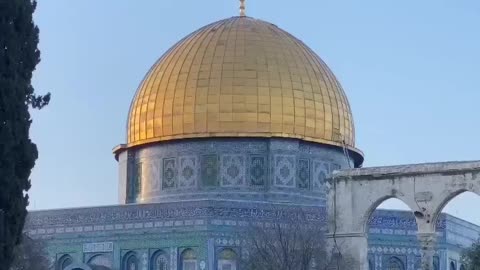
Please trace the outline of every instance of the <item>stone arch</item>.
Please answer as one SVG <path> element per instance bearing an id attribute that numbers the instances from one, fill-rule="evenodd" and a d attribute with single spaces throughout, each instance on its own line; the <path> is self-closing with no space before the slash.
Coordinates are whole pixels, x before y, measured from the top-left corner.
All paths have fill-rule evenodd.
<path id="1" fill-rule="evenodd" d="M 480 161 L 472 161 L 468 162 L 447 162 L 364 168 L 336 171 L 329 180 L 330 186 L 328 190 L 327 210 L 328 214 L 328 240 L 329 250 L 342 249 L 342 253 L 352 257 L 359 262 L 355 269 L 368 269 L 367 238 L 367 223 L 372 213 L 382 202 L 391 198 L 395 198 L 405 203 L 414 214 L 417 227 L 417 236 L 421 249 L 421 268 L 426 269 L 432 269 L 437 237 L 435 229 L 439 214 L 447 203 L 452 199 L 465 191 L 469 191 L 480 195 Z"/>
<path id="2" fill-rule="evenodd" d="M 408 207 L 408 209 L 413 215 L 414 213 L 414 209 L 416 209 L 417 208 L 413 208 L 409 205 L 408 201 L 403 200 L 401 197 L 389 194 L 390 195 L 381 196 L 376 200 L 373 201 L 368 208 L 362 218 L 363 222 L 363 231 L 364 233 L 368 233 L 368 223 L 372 215 L 377 208 L 383 203 L 389 200 L 394 199 L 398 200 Z"/>
<path id="3" fill-rule="evenodd" d="M 480 196 L 480 190 L 478 191 L 473 188 L 469 189 L 470 188 L 459 188 L 458 190 L 450 191 L 443 196 L 443 198 L 439 201 L 438 205 L 437 205 L 433 215 L 433 223 L 435 227 L 443 209 L 453 200 L 460 195 L 469 192 L 471 192 L 479 196 Z"/>

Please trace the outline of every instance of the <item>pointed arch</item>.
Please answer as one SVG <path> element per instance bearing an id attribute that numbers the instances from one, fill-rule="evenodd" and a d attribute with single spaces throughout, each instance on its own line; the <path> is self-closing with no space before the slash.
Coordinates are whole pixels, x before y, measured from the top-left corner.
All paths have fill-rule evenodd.
<path id="1" fill-rule="evenodd" d="M 122 270 L 139 270 L 139 265 L 137 253 L 133 251 L 130 251 L 124 255 L 122 262 Z"/>
<path id="2" fill-rule="evenodd" d="M 434 224 L 436 225 L 442 213 L 442 212 L 448 204 L 460 196 L 466 193 L 476 194 L 480 199 L 480 194 L 476 192 L 472 191 L 468 189 L 459 189 L 457 190 L 449 193 L 438 205 L 434 212 L 433 219 Z"/>
<path id="3" fill-rule="evenodd" d="M 61 256 L 57 261 L 56 269 L 59 270 L 65 270 L 68 266 L 73 264 L 73 258 L 68 254 L 64 254 L 66 255 Z"/>
<path id="4" fill-rule="evenodd" d="M 366 212 L 363 218 L 363 223 L 364 221 L 363 228 L 365 233 L 368 233 L 368 226 L 371 218 L 375 210 L 377 210 L 379 206 L 386 202 L 390 200 L 395 200 L 401 202 L 412 214 L 413 216 L 414 211 L 410 205 L 400 198 L 396 196 L 392 195 L 387 195 L 377 199 L 374 203 L 372 203 Z"/>
<path id="5" fill-rule="evenodd" d="M 170 268 L 170 259 L 168 255 L 168 253 L 163 250 L 158 250 L 153 253 L 153 254 L 150 261 L 150 269 L 153 270 L 169 270 Z"/>

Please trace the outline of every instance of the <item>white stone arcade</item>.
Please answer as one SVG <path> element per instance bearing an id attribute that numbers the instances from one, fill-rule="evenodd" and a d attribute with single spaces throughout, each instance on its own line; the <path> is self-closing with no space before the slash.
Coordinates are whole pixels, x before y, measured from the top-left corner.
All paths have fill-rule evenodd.
<path id="1" fill-rule="evenodd" d="M 441 211 L 448 202 L 461 193 L 469 191 L 480 195 L 480 161 L 472 161 L 468 162 L 453 162 L 365 168 L 338 171 L 334 172 L 329 180 L 330 186 L 328 197 L 328 234 L 329 242 L 334 254 L 339 252 L 344 256 L 359 262 L 357 269 L 368 270 L 367 246 L 368 221 L 373 211 L 383 202 L 392 198 L 396 198 L 408 205 L 414 214 L 418 228 L 418 238 L 422 255 L 422 269 L 429 270 L 433 269 L 433 254 L 437 237 L 435 225 Z"/>

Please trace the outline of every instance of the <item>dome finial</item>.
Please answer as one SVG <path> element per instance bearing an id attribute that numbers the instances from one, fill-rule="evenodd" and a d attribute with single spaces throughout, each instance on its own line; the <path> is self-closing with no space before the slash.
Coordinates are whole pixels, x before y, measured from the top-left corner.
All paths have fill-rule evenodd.
<path id="1" fill-rule="evenodd" d="M 245 0 L 240 0 L 240 16 L 246 16 L 245 9 Z"/>

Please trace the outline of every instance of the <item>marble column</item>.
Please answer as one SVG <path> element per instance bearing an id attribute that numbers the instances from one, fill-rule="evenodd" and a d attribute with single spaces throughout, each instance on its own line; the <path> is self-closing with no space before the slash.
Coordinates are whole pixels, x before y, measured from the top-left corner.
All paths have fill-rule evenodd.
<path id="1" fill-rule="evenodd" d="M 421 261 L 422 270 L 433 270 L 433 259 L 435 251 L 435 246 L 437 237 L 436 233 L 418 233 L 417 235 L 419 242 L 420 245 Z"/>

